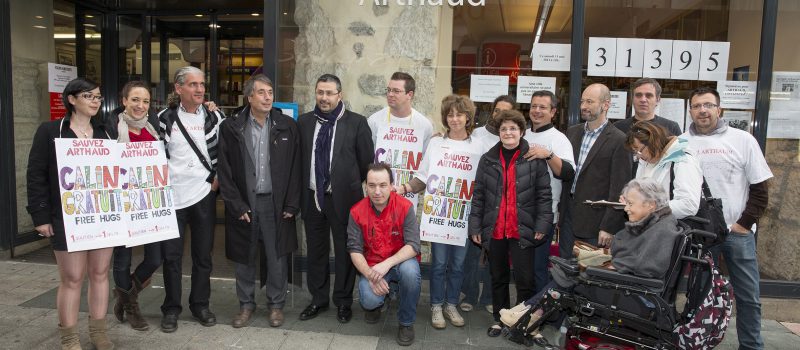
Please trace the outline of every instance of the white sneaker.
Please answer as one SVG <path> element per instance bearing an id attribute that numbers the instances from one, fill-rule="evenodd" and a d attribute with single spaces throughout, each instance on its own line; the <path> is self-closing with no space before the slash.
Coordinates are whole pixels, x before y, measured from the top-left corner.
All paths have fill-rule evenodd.
<path id="1" fill-rule="evenodd" d="M 493 305 L 489 304 L 490 305 L 485 305 L 485 308 L 488 313 L 493 314 Z"/>
<path id="2" fill-rule="evenodd" d="M 444 329 L 446 326 L 446 322 L 444 318 L 441 305 L 435 305 L 431 307 L 431 322 L 432 326 L 436 329 Z"/>
<path id="3" fill-rule="evenodd" d="M 461 327 L 465 324 L 464 320 L 460 314 L 459 314 L 458 310 L 455 305 L 446 304 L 444 311 L 444 317 L 449 320 L 452 325 L 457 327 Z"/>
<path id="4" fill-rule="evenodd" d="M 469 312 L 473 310 L 473 305 L 471 304 L 466 302 L 462 302 L 459 306 L 460 310 L 465 312 Z"/>

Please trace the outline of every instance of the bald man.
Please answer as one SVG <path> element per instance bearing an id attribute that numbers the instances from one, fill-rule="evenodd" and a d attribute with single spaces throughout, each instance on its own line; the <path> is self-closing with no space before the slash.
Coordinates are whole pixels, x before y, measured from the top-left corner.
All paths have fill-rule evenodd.
<path id="1" fill-rule="evenodd" d="M 607 121 L 607 114 L 611 101 L 610 89 L 602 84 L 592 84 L 583 91 L 580 106 L 583 123 L 571 126 L 566 133 L 572 146 L 575 162 L 575 175 L 571 183 L 564 183 L 562 194 L 560 246 L 561 257 L 571 257 L 575 239 L 602 246 L 609 246 L 614 234 L 624 227 L 624 212 L 608 207 L 591 207 L 582 203 L 587 200 L 595 201 L 604 200 L 616 202 L 623 187 L 631 178 L 631 156 L 623 146 L 627 136 Z"/>

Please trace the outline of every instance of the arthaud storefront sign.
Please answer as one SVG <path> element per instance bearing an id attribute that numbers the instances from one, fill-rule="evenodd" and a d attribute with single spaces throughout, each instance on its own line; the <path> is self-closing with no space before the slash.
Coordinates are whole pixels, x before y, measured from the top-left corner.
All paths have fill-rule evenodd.
<path id="1" fill-rule="evenodd" d="M 485 0 L 414 0 L 371 0 L 373 1 L 365 0 L 359 0 L 359 5 L 372 4 L 381 6 L 385 6 L 391 3 L 395 3 L 401 6 L 411 6 L 415 5 L 422 6 L 443 6 L 446 4 L 450 6 L 462 6 L 466 5 L 473 6 L 485 6 Z"/>

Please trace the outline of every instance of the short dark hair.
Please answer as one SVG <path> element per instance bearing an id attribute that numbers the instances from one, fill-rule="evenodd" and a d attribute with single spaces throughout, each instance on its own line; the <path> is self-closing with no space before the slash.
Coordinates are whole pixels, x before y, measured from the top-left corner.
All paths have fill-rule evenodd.
<path id="1" fill-rule="evenodd" d="M 716 104 L 719 105 L 720 103 L 720 96 L 717 90 L 713 88 L 701 86 L 697 88 L 690 93 L 689 103 L 691 106 L 691 102 L 694 97 L 706 94 L 711 94 L 715 96 L 716 100 Z"/>
<path id="2" fill-rule="evenodd" d="M 321 75 L 317 80 L 315 84 L 315 90 L 317 86 L 320 82 L 324 82 L 328 83 L 332 82 L 335 83 L 337 91 L 340 92 L 342 91 L 342 87 L 341 80 L 335 75 L 326 73 L 326 74 Z"/>
<path id="3" fill-rule="evenodd" d="M 385 171 L 388 173 L 390 181 L 390 185 L 394 183 L 394 179 L 392 170 L 389 165 L 388 165 L 384 163 L 372 163 L 368 165 L 368 173 L 371 172 L 376 172 Z"/>
<path id="4" fill-rule="evenodd" d="M 525 118 L 522 113 L 516 110 L 504 110 L 499 113 L 496 118 L 494 122 L 495 126 L 499 130 L 500 126 L 506 121 L 510 121 L 516 124 L 520 128 L 521 134 L 525 135 L 524 134 L 526 130 L 526 122 Z"/>
<path id="5" fill-rule="evenodd" d="M 130 91 L 134 89 L 135 88 L 142 88 L 146 89 L 149 94 L 149 87 L 144 81 L 138 80 L 131 80 L 124 85 L 121 92 L 121 96 L 125 98 L 129 96 Z"/>
<path id="6" fill-rule="evenodd" d="M 549 97 L 551 101 L 550 104 L 552 109 L 553 108 L 557 108 L 559 102 L 555 94 L 548 90 L 537 90 L 539 91 L 535 91 L 532 95 L 531 100 L 531 102 L 534 97 Z"/>
<path id="7" fill-rule="evenodd" d="M 474 128 L 474 123 L 476 108 L 472 100 L 470 100 L 467 96 L 452 94 L 447 96 L 442 100 L 441 111 L 441 120 L 447 132 L 450 132 L 447 120 L 447 116 L 454 107 L 456 111 L 467 115 L 466 128 L 467 133 L 469 136 Z"/>
<path id="8" fill-rule="evenodd" d="M 243 91 L 244 96 L 247 97 L 251 96 L 253 94 L 254 86 L 256 81 L 260 82 L 274 89 L 274 86 L 271 80 L 266 75 L 262 74 L 256 74 L 248 79 L 244 84 Z"/>
<path id="9" fill-rule="evenodd" d="M 499 95 L 494 101 L 492 107 L 492 111 L 496 108 L 498 103 L 500 102 L 504 102 L 508 103 L 512 106 L 513 110 L 517 108 L 515 99 L 512 96 L 508 95 Z"/>
<path id="10" fill-rule="evenodd" d="M 416 90 L 415 80 L 410 74 L 403 72 L 398 71 L 392 74 L 390 80 L 404 80 L 404 88 L 406 92 L 412 92 Z"/>
<path id="11" fill-rule="evenodd" d="M 656 91 L 656 98 L 660 98 L 662 92 L 662 88 L 656 79 L 644 77 L 646 78 L 641 78 L 633 82 L 631 86 L 631 94 L 637 88 L 643 85 L 649 84 L 653 85 Z"/>
<path id="12" fill-rule="evenodd" d="M 62 101 L 64 105 L 67 110 L 66 117 L 70 116 L 74 113 L 75 109 L 73 105 L 69 101 L 68 97 L 73 96 L 77 98 L 80 93 L 87 92 L 99 88 L 99 84 L 89 79 L 85 78 L 77 78 L 72 80 L 66 85 L 62 94 Z"/>

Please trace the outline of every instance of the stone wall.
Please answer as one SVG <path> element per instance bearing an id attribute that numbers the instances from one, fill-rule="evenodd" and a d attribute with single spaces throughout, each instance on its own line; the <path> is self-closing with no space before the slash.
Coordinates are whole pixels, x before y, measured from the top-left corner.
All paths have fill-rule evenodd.
<path id="1" fill-rule="evenodd" d="M 766 158 L 775 177 L 769 181 L 769 206 L 764 216 L 759 223 L 758 246 L 758 253 L 761 275 L 761 279 L 772 279 L 790 281 L 800 281 L 800 260 L 796 257 L 800 249 L 800 201 L 800 173 L 799 148 L 800 142 L 796 140 L 772 139 L 767 141 Z"/>

